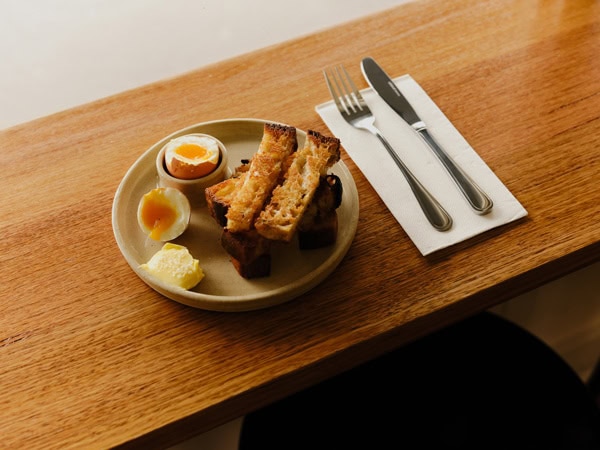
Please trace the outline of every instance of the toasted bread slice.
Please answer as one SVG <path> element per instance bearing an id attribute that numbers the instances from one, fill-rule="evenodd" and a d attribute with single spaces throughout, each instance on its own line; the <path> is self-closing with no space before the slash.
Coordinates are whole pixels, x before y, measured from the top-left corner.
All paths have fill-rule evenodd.
<path id="1" fill-rule="evenodd" d="M 245 175 L 244 173 L 239 177 L 233 178 L 229 178 L 205 189 L 205 194 L 208 211 L 220 226 L 225 227 L 227 222 L 226 215 L 237 189 L 241 184 Z"/>
<path id="2" fill-rule="evenodd" d="M 263 134 L 259 148 L 252 158 L 247 174 L 243 179 L 241 185 L 235 190 L 235 194 L 231 201 L 226 215 L 227 221 L 226 228 L 232 232 L 241 232 L 251 230 L 257 217 L 271 194 L 272 190 L 279 182 L 287 164 L 288 157 L 298 149 L 296 129 L 288 126 L 268 123 L 264 125 Z"/>
<path id="3" fill-rule="evenodd" d="M 320 216 L 315 220 L 311 222 L 310 226 L 298 229 L 298 242 L 300 250 L 305 250 L 321 248 L 334 244 L 337 240 L 338 226 L 338 218 L 337 213 L 334 209 L 328 215 Z"/>
<path id="4" fill-rule="evenodd" d="M 336 209 L 340 206 L 343 192 L 343 188 L 340 178 L 332 173 L 320 178 L 319 185 L 313 197 L 312 201 L 307 208 L 299 224 L 299 230 L 309 228 L 312 222 L 328 214 Z"/>
<path id="5" fill-rule="evenodd" d="M 271 255 L 269 254 L 259 255 L 254 261 L 243 263 L 235 258 L 231 257 L 231 262 L 234 267 L 240 276 L 247 279 L 266 277 L 270 275 L 271 271 Z"/>
<path id="6" fill-rule="evenodd" d="M 232 233 L 226 229 L 222 233 L 221 240 L 221 244 L 230 256 L 233 264 L 240 275 L 245 278 L 254 278 L 268 276 L 271 270 L 270 241 L 259 235 L 254 229 L 249 231 Z"/>
<path id="7" fill-rule="evenodd" d="M 253 261 L 259 256 L 270 252 L 270 246 L 271 242 L 258 234 L 255 230 L 234 233 L 225 229 L 222 234 L 221 239 L 221 243 L 224 249 L 233 257 L 244 263 Z"/>
<path id="8" fill-rule="evenodd" d="M 249 160 L 242 160 L 241 165 L 235 168 L 232 177 L 222 181 L 205 189 L 206 204 L 210 214 L 220 226 L 225 227 L 227 221 L 226 214 L 237 191 L 247 173 L 249 165 Z"/>
<path id="9" fill-rule="evenodd" d="M 297 230 L 299 246 L 300 250 L 320 248 L 334 244 L 337 240 L 338 220 L 336 210 L 341 203 L 342 191 L 342 187 L 341 180 L 335 175 L 331 174 L 321 178 L 320 183 L 314 196 L 312 201 L 306 210 L 298 226 Z"/>
<path id="10" fill-rule="evenodd" d="M 322 177 L 326 176 L 327 169 L 340 159 L 340 140 L 334 137 L 328 137 L 309 129 L 304 147 L 296 152 L 293 160 L 285 175 L 284 183 L 274 189 L 269 203 L 259 215 L 254 224 L 260 234 L 269 239 L 290 242 L 304 213 L 311 202 L 320 183 Z"/>

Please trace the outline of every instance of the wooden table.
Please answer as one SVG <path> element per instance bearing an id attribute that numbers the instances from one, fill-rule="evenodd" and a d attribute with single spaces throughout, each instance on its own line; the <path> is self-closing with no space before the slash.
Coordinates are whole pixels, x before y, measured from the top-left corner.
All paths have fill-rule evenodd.
<path id="1" fill-rule="evenodd" d="M 0 306 L 0 447 L 39 448 L 138 446 L 164 447 L 226 422 L 458 320 L 488 308 L 600 259 L 600 193 L 598 182 L 600 159 L 600 3 L 589 0 L 521 1 L 425 0 L 213 65 L 179 77 L 143 87 L 0 132 L 3 189 Z M 145 285 L 128 267 L 115 242 L 111 226 L 111 206 L 116 188 L 126 171 L 145 149 L 171 132 L 198 122 L 235 117 L 259 117 L 329 133 L 313 106 L 330 99 L 320 70 L 342 62 L 362 85 L 359 63 L 363 56 L 373 56 L 394 76 L 410 72 L 529 212 L 529 217 L 428 257 L 422 257 L 347 155 L 342 154 L 357 183 L 362 208 L 354 243 L 339 267 L 327 280 L 305 295 L 279 306 L 247 313 L 222 313 L 193 309 L 167 299 Z"/>

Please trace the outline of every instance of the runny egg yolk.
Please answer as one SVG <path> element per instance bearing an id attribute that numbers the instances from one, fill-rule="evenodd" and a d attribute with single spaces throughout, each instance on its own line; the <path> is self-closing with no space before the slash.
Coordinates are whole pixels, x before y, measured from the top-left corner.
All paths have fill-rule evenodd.
<path id="1" fill-rule="evenodd" d="M 175 222 L 177 218 L 177 212 L 171 203 L 158 190 L 154 190 L 146 195 L 141 210 L 141 219 L 143 223 L 151 231 L 149 237 L 155 240 L 159 240 L 163 233 L 171 227 Z"/>
<path id="2" fill-rule="evenodd" d="M 160 187 L 151 190 L 142 197 L 138 206 L 138 222 L 142 230 L 152 239 L 158 241 L 168 241 L 176 238 L 182 234 L 187 228 L 190 220 L 190 205 L 186 196 L 180 191 L 174 188 L 166 187 Z"/>
<path id="3" fill-rule="evenodd" d="M 184 143 L 175 149 L 175 153 L 185 158 L 192 159 L 192 160 L 203 159 L 205 158 L 208 152 L 206 148 L 197 144 L 188 143 Z"/>

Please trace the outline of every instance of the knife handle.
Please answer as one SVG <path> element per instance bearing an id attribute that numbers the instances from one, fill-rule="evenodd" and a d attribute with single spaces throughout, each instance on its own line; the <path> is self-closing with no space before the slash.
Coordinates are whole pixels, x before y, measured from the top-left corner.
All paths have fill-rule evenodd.
<path id="1" fill-rule="evenodd" d="M 422 123 L 416 123 L 413 126 L 418 133 L 433 151 L 448 171 L 454 181 L 462 193 L 476 213 L 482 215 L 489 213 L 492 209 L 493 203 L 489 196 L 463 171 L 437 143 L 427 130 Z"/>
<path id="2" fill-rule="evenodd" d="M 412 173 L 399 157 L 389 143 L 375 127 L 370 127 L 367 129 L 377 136 L 402 172 L 405 177 L 423 212 L 432 226 L 439 231 L 445 231 L 451 228 L 452 224 L 452 218 L 439 203 L 426 189 Z"/>

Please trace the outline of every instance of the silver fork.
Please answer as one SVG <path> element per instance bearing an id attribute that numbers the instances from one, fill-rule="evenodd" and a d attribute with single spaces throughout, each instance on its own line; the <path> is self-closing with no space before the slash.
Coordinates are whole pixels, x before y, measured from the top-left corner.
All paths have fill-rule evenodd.
<path id="1" fill-rule="evenodd" d="M 352 126 L 369 131 L 379 139 L 393 159 L 406 179 L 424 214 L 434 228 L 440 231 L 446 231 L 452 227 L 452 219 L 445 210 L 412 173 L 399 157 L 386 139 L 374 124 L 375 120 L 374 116 L 344 67 L 340 66 L 330 70 L 330 76 L 326 70 L 323 71 L 328 88 L 339 111 L 345 120 Z"/>

